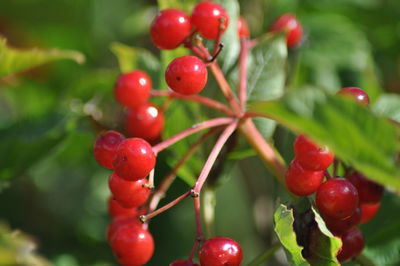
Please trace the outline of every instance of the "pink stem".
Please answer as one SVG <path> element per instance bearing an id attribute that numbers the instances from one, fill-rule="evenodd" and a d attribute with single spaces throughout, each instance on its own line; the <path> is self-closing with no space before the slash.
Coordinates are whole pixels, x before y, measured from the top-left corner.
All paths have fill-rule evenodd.
<path id="1" fill-rule="evenodd" d="M 246 106 L 247 88 L 247 63 L 249 48 L 249 43 L 247 39 L 241 39 L 241 47 L 239 59 L 239 88 L 238 86 L 239 99 L 242 110 L 245 110 Z"/>
<path id="2" fill-rule="evenodd" d="M 201 215 L 200 200 L 200 196 L 194 198 L 195 221 L 196 223 L 196 238 L 193 245 L 191 252 L 189 256 L 188 261 L 192 261 L 195 255 L 200 243 L 204 240 L 203 237 L 201 225 Z"/>
<path id="3" fill-rule="evenodd" d="M 235 119 L 231 118 L 217 118 L 215 119 L 208 120 L 206 121 L 192 126 L 192 127 L 185 130 L 173 136 L 168 139 L 153 146 L 153 152 L 156 154 L 188 136 L 205 129 L 223 125 L 231 123 Z"/>
<path id="4" fill-rule="evenodd" d="M 239 122 L 237 119 L 228 126 L 226 128 L 220 136 L 214 146 L 201 172 L 198 178 L 195 186 L 192 190 L 192 196 L 198 196 L 216 160 L 221 150 L 228 139 L 236 129 L 238 125 Z"/>

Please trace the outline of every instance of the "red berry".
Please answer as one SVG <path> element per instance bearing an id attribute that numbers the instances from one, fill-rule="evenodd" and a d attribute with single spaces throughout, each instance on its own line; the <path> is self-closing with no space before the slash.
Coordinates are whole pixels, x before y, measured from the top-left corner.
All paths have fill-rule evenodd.
<path id="1" fill-rule="evenodd" d="M 332 233 L 340 235 L 353 228 L 359 224 L 361 220 L 361 211 L 359 207 L 357 207 L 354 213 L 349 217 L 344 219 L 340 219 L 332 218 L 328 216 L 324 216 L 324 220 L 328 228 Z"/>
<path id="2" fill-rule="evenodd" d="M 200 250 L 199 255 L 200 264 L 203 266 L 226 266 L 228 265 L 233 266 L 237 266 L 241 265 L 242 257 L 242 251 L 240 245 L 235 241 L 229 238 L 225 237 L 215 237 L 210 239 L 204 243 Z"/>
<path id="3" fill-rule="evenodd" d="M 286 184 L 289 190 L 294 194 L 300 196 L 306 196 L 311 194 L 315 192 L 321 184 L 324 176 L 323 171 L 312 171 L 304 169 L 296 160 L 293 160 L 286 174 L 286 179 L 285 177 Z"/>
<path id="4" fill-rule="evenodd" d="M 329 216 L 333 218 L 343 219 L 352 215 L 358 205 L 359 200 L 357 190 L 347 179 L 341 178 L 335 178 L 327 181 L 322 184 L 318 189 L 316 195 L 316 204 L 320 212 L 325 215 Z"/>
<path id="5" fill-rule="evenodd" d="M 295 158 L 305 169 L 317 171 L 321 171 L 327 169 L 334 159 L 334 154 L 330 152 L 328 148 L 326 147 L 321 148 L 311 141 L 304 136 L 300 135 L 295 139 L 294 146 Z"/>
<path id="6" fill-rule="evenodd" d="M 353 173 L 347 176 L 348 180 L 356 187 L 358 191 L 360 204 L 372 204 L 380 202 L 383 193 L 384 187 L 366 178 L 361 174 L 357 172 L 353 172 Z"/>
<path id="7" fill-rule="evenodd" d="M 111 239 L 111 246 L 114 253 L 118 261 L 123 265 L 142 265 L 148 262 L 153 254 L 154 248 L 154 242 L 152 237 L 150 233 L 139 225 L 135 224 L 129 224 L 120 227 L 113 235 Z"/>
<path id="8" fill-rule="evenodd" d="M 129 135 L 129 136 L 142 138 L 148 141 L 152 141 L 159 138 L 163 129 L 164 125 L 164 116 L 163 112 L 154 105 L 149 104 L 145 104 L 137 108 L 128 110 L 126 117 L 126 129 Z"/>
<path id="9" fill-rule="evenodd" d="M 246 38 L 250 37 L 250 33 L 247 21 L 242 17 L 240 17 L 237 22 L 237 25 L 239 38 Z"/>
<path id="10" fill-rule="evenodd" d="M 337 257 L 340 262 L 342 262 L 350 259 L 360 254 L 362 250 L 364 247 L 364 239 L 361 231 L 357 228 L 353 228 L 353 229 L 345 233 L 341 236 L 342 244 L 342 248 L 340 252 L 338 253 Z"/>
<path id="11" fill-rule="evenodd" d="M 139 219 L 138 216 L 134 215 L 130 215 L 132 216 L 121 216 L 113 218 L 110 224 L 108 225 L 107 230 L 107 240 L 110 242 L 115 233 L 116 232 L 123 226 L 127 225 L 134 224 L 141 226 L 142 226 L 142 224 Z"/>
<path id="12" fill-rule="evenodd" d="M 133 181 L 145 178 L 155 166 L 156 158 L 154 153 L 150 144 L 144 140 L 139 138 L 130 138 L 123 141 L 119 146 L 117 150 L 116 155 L 114 159 L 113 164 L 115 171 L 118 176 L 127 180 Z"/>
<path id="13" fill-rule="evenodd" d="M 125 208 L 123 207 L 111 196 L 108 201 L 108 210 L 109 214 L 113 217 L 128 216 L 134 216 L 138 214 L 137 208 Z"/>
<path id="14" fill-rule="evenodd" d="M 100 165 L 104 167 L 109 169 L 113 169 L 112 163 L 117 149 L 119 145 L 125 138 L 122 134 L 112 130 L 101 134 L 97 138 L 94 145 L 94 150 L 93 150 L 95 158 Z"/>
<path id="15" fill-rule="evenodd" d="M 303 34 L 303 30 L 301 25 L 293 14 L 284 14 L 278 18 L 273 24 L 271 28 L 271 32 L 287 31 L 287 45 L 290 49 L 291 48 L 298 45 L 300 42 L 302 38 Z"/>
<path id="16" fill-rule="evenodd" d="M 116 174 L 112 173 L 109 180 L 109 187 L 116 201 L 123 207 L 127 208 L 138 207 L 144 204 L 147 200 L 150 194 L 151 190 L 147 185 L 148 183 L 147 179 L 142 179 L 134 181 L 128 181 L 120 177 Z"/>
<path id="17" fill-rule="evenodd" d="M 165 78 L 167 83 L 171 89 L 178 93 L 187 95 L 196 94 L 203 90 L 203 89 L 206 84 L 208 75 L 206 65 L 197 56 L 185 56 L 176 58 L 170 63 L 166 70 L 165 74 Z"/>
<path id="18" fill-rule="evenodd" d="M 223 33 L 227 29 L 229 22 L 229 18 L 224 8 L 220 5 L 216 3 L 209 1 L 202 1 L 195 6 L 192 12 L 191 20 L 196 29 L 200 32 L 199 33 L 207 39 L 217 40 L 219 33 Z M 222 25 L 220 24 L 222 20 Z"/>
<path id="19" fill-rule="evenodd" d="M 363 224 L 371 220 L 377 213 L 380 207 L 381 203 L 379 201 L 378 203 L 370 204 L 360 204 L 361 212 L 361 219 L 360 224 Z"/>
<path id="20" fill-rule="evenodd" d="M 340 89 L 338 92 L 339 95 L 342 95 L 347 96 L 355 100 L 363 105 L 368 105 L 370 102 L 368 94 L 363 90 L 357 87 L 347 87 Z"/>
<path id="21" fill-rule="evenodd" d="M 186 15 L 183 11 L 176 9 L 166 9 L 161 11 L 160 11 L 152 23 L 150 29 L 151 38 L 154 44 L 160 49 L 174 49 L 180 45 L 191 33 L 192 28 L 189 16 Z"/>
<path id="22" fill-rule="evenodd" d="M 114 94 L 117 101 L 122 105 L 130 108 L 134 108 L 141 105 L 146 104 L 149 98 L 152 85 L 151 78 L 144 72 L 140 70 L 134 70 L 134 71 L 120 75 L 116 83 L 114 90 Z"/>
<path id="23" fill-rule="evenodd" d="M 199 266 L 199 264 L 193 262 L 188 260 L 177 260 L 179 261 L 175 261 L 169 264 L 169 266 Z"/>

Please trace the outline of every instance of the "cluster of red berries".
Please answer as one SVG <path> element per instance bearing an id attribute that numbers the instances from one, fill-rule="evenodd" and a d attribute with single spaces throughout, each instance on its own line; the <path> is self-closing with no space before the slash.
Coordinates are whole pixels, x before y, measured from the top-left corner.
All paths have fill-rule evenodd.
<path id="1" fill-rule="evenodd" d="M 368 179 L 356 171 L 347 168 L 344 178 L 340 177 L 331 178 L 326 170 L 331 165 L 334 160 L 334 155 L 325 147 L 320 147 L 305 137 L 300 135 L 294 142 L 294 148 L 295 158 L 292 162 L 286 174 L 286 184 L 289 190 L 294 194 L 300 196 L 307 196 L 316 192 L 315 200 L 317 208 L 321 213 L 324 220 L 329 230 L 336 236 L 340 237 L 342 241 L 342 248 L 337 256 L 340 261 L 345 261 L 358 255 L 362 250 L 364 246 L 364 241 L 362 233 L 356 226 L 371 220 L 378 210 L 383 191 L 383 187 Z M 350 97 L 363 105 L 369 105 L 369 100 L 368 96 L 361 88 L 351 87 L 347 87 L 340 90 L 337 94 Z M 326 182 L 323 181 L 326 175 Z"/>

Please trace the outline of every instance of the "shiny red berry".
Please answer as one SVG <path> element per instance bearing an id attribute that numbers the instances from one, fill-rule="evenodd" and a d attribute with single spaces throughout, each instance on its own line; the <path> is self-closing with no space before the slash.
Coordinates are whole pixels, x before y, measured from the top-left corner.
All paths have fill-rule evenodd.
<path id="1" fill-rule="evenodd" d="M 120 216 L 113 218 L 107 228 L 107 240 L 110 242 L 115 233 L 116 232 L 123 226 L 134 224 L 140 226 L 142 226 L 142 224 L 138 217 L 139 216 L 133 215 L 129 216 Z"/>
<path id="2" fill-rule="evenodd" d="M 112 130 L 101 134 L 97 138 L 95 142 L 93 151 L 95 158 L 100 165 L 104 167 L 109 169 L 113 169 L 112 163 L 117 149 L 119 145 L 125 138 L 122 134 Z"/>
<path id="3" fill-rule="evenodd" d="M 149 187 L 148 188 L 148 183 L 147 179 L 141 179 L 134 181 L 128 181 L 120 177 L 116 174 L 112 173 L 109 180 L 109 188 L 112 193 L 115 200 L 123 207 L 127 208 L 138 207 L 144 204 L 147 200 L 149 196 L 151 191 Z"/>
<path id="4" fill-rule="evenodd" d="M 286 174 L 285 179 L 287 187 L 293 194 L 300 196 L 307 196 L 315 192 L 321 184 L 324 176 L 323 171 L 313 171 L 304 169 L 296 160 L 293 160 Z"/>
<path id="5" fill-rule="evenodd" d="M 273 24 L 270 31 L 274 32 L 287 31 L 287 46 L 290 48 L 294 47 L 298 45 L 302 39 L 303 34 L 303 30 L 301 25 L 294 15 L 290 14 L 284 14 L 278 18 Z"/>
<path id="6" fill-rule="evenodd" d="M 160 49 L 174 49 L 180 45 L 191 33 L 192 26 L 191 25 L 190 17 L 186 15 L 183 11 L 176 9 L 171 8 L 160 11 L 153 21 L 150 28 L 150 32 L 151 38 L 154 44 Z"/>
<path id="7" fill-rule="evenodd" d="M 248 24 L 246 20 L 242 17 L 240 17 L 237 22 L 237 25 L 239 38 L 246 38 L 250 37 L 250 33 Z"/>
<path id="8" fill-rule="evenodd" d="M 294 146 L 295 158 L 305 169 L 317 171 L 321 171 L 327 169 L 334 159 L 334 154 L 330 152 L 327 147 L 320 147 L 314 143 L 304 136 L 300 134 L 294 142 Z"/>
<path id="9" fill-rule="evenodd" d="M 127 180 L 133 181 L 145 178 L 150 172 L 154 167 L 156 162 L 156 158 L 154 153 L 150 144 L 144 140 L 139 138 L 130 138 L 123 141 L 119 146 L 117 150 L 116 155 L 113 162 L 114 170 L 118 176 Z"/>
<path id="10" fill-rule="evenodd" d="M 233 266 L 237 266 L 241 265 L 242 257 L 242 251 L 240 245 L 235 241 L 229 238 L 225 237 L 214 237 L 214 238 L 207 240 L 201 248 L 199 254 L 199 258 L 201 266 L 226 266 L 228 265 Z"/>
<path id="11" fill-rule="evenodd" d="M 136 207 L 130 208 L 125 208 L 123 207 L 111 196 L 108 201 L 108 210 L 109 214 L 113 217 L 128 216 L 134 216 L 138 214 L 137 208 Z"/>
<path id="12" fill-rule="evenodd" d="M 111 246 L 114 253 L 119 263 L 123 265 L 142 265 L 148 262 L 153 254 L 154 250 L 154 241 L 152 235 L 146 230 L 139 225 L 135 224 L 129 224 L 120 227 L 113 235 L 111 238 Z"/>
<path id="13" fill-rule="evenodd" d="M 177 260 L 179 261 L 175 261 L 169 264 L 169 266 L 199 266 L 199 264 L 193 262 L 188 260 Z"/>
<path id="14" fill-rule="evenodd" d="M 324 216 L 324 220 L 328 228 L 332 233 L 341 235 L 342 234 L 357 226 L 360 223 L 361 219 L 361 211 L 359 207 L 357 207 L 355 211 L 351 216 L 344 219 L 338 219 L 327 216 Z"/>
<path id="15" fill-rule="evenodd" d="M 178 93 L 187 95 L 196 94 L 203 90 L 206 84 L 208 75 L 207 69 L 205 64 L 197 56 L 186 56 L 175 58 L 168 66 L 165 73 L 165 79 L 167 83 L 171 89 Z"/>
<path id="16" fill-rule="evenodd" d="M 150 96 L 150 93 L 152 86 L 151 78 L 144 72 L 140 70 L 135 70 L 129 73 L 121 74 L 118 78 L 114 90 L 114 94 L 117 101 L 122 105 L 130 108 L 134 108 L 143 104 L 147 103 Z"/>
<path id="17" fill-rule="evenodd" d="M 127 133 L 131 137 L 135 137 L 142 138 L 148 141 L 152 141 L 158 139 L 160 136 L 164 126 L 164 114 L 162 110 L 151 104 L 144 104 L 134 109 L 130 109 L 126 114 L 126 119 L 125 124 Z"/>
<path id="18" fill-rule="evenodd" d="M 341 236 L 342 244 L 342 248 L 340 252 L 338 253 L 337 257 L 340 262 L 346 261 L 360 254 L 362 250 L 364 247 L 364 239 L 361 231 L 357 228 L 353 228 L 353 229 L 345 233 Z"/>
<path id="19" fill-rule="evenodd" d="M 192 12 L 191 20 L 193 25 L 199 32 L 203 36 L 207 39 L 217 40 L 219 33 L 223 33 L 227 28 L 229 23 L 229 19 L 228 15 L 225 10 L 222 6 L 216 3 L 209 1 L 202 1 L 195 6 Z"/>
<path id="20" fill-rule="evenodd" d="M 370 204 L 360 204 L 361 214 L 361 219 L 360 224 L 363 224 L 369 221 L 376 215 L 379 210 L 381 204 L 379 201 L 378 203 Z"/>
<path id="21" fill-rule="evenodd" d="M 368 179 L 358 172 L 354 172 L 347 176 L 346 176 L 351 183 L 356 187 L 358 191 L 360 204 L 372 204 L 380 202 L 381 199 L 383 194 L 384 188 L 384 187 L 371 180 Z"/>
<path id="22" fill-rule="evenodd" d="M 357 87 L 347 87 L 340 89 L 338 92 L 339 95 L 342 95 L 347 96 L 355 100 L 363 105 L 369 105 L 370 102 L 368 94 L 363 90 Z"/>
<path id="23" fill-rule="evenodd" d="M 324 215 L 339 219 L 343 219 L 352 215 L 356 209 L 359 202 L 357 189 L 346 179 L 342 178 L 335 178 L 327 181 L 322 184 L 318 189 L 316 195 L 316 204 L 320 212 Z"/>

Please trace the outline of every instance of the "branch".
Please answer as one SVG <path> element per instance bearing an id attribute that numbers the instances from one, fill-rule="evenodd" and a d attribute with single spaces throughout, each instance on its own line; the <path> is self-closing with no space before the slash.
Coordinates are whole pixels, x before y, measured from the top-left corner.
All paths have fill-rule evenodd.
<path id="1" fill-rule="evenodd" d="M 249 50 L 249 41 L 246 39 L 241 39 L 241 48 L 239 58 L 239 78 L 238 91 L 240 104 L 243 110 L 245 110 L 246 106 L 247 88 L 247 62 Z"/>

